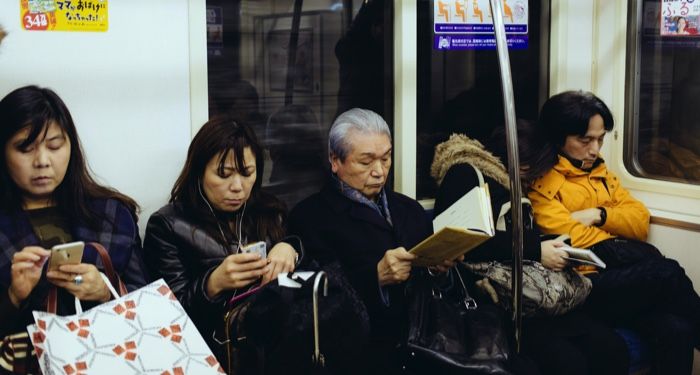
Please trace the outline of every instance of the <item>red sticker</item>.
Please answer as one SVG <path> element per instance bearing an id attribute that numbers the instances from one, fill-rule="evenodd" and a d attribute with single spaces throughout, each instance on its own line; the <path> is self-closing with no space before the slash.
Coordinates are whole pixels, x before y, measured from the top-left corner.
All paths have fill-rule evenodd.
<path id="1" fill-rule="evenodd" d="M 22 20 L 22 24 L 24 29 L 29 30 L 47 30 L 49 23 L 49 16 L 45 13 L 30 13 L 28 11 L 23 14 Z"/>

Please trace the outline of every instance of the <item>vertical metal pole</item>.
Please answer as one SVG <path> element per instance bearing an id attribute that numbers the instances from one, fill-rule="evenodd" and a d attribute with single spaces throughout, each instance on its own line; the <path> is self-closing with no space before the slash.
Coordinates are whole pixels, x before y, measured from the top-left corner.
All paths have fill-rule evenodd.
<path id="1" fill-rule="evenodd" d="M 351 0 L 343 0 L 343 12 L 344 28 L 343 33 L 347 33 L 347 32 L 352 24 L 353 18 L 353 1 Z"/>
<path id="2" fill-rule="evenodd" d="M 285 89 L 285 105 L 292 105 L 294 90 L 294 83 L 296 76 L 296 66 L 297 48 L 299 33 L 300 20 L 303 0 L 295 0 L 292 21 L 292 28 L 289 41 L 288 48 L 287 71 Z"/>
<path id="3" fill-rule="evenodd" d="M 513 225 L 513 245 L 512 249 L 513 255 L 512 280 L 513 300 L 513 314 L 512 318 L 514 327 L 516 351 L 520 352 L 522 321 L 522 260 L 523 238 L 523 227 L 521 198 L 522 194 L 520 180 L 516 121 L 515 108 L 508 48 L 503 17 L 502 0 L 490 0 L 490 5 L 494 28 L 498 54 L 504 107 L 508 161 L 510 182 L 511 206 L 511 213 Z"/>

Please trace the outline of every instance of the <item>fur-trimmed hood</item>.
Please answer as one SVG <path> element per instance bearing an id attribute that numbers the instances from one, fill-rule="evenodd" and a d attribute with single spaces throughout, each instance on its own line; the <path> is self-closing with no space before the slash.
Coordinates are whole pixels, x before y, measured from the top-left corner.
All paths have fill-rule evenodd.
<path id="1" fill-rule="evenodd" d="M 448 170 L 455 164 L 469 163 L 479 169 L 484 174 L 492 178 L 507 189 L 510 188 L 508 172 L 499 158 L 495 156 L 485 149 L 483 145 L 478 141 L 461 134 L 452 134 L 449 140 L 442 143 L 436 146 L 434 158 L 431 167 L 431 175 L 439 186 Z"/>

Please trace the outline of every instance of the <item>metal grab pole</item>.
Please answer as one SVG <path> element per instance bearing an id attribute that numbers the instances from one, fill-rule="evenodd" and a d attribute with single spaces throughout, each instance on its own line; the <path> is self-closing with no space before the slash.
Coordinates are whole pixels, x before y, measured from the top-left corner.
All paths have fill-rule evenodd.
<path id="1" fill-rule="evenodd" d="M 294 84 L 297 73 L 296 68 L 296 62 L 301 13 L 303 2 L 303 0 L 295 0 L 292 21 L 292 28 L 288 45 L 287 71 L 285 89 L 285 105 L 291 105 L 293 100 L 294 88 Z"/>
<path id="2" fill-rule="evenodd" d="M 510 182 L 511 214 L 513 224 L 513 245 L 512 249 L 513 257 L 512 276 L 513 304 L 513 314 L 512 318 L 514 327 L 516 351 L 520 353 L 522 314 L 522 265 L 523 243 L 523 227 L 521 198 L 522 194 L 520 180 L 516 121 L 514 99 L 507 41 L 503 17 L 502 0 L 490 0 L 490 6 L 493 21 L 499 61 L 506 127 L 506 140 Z"/>

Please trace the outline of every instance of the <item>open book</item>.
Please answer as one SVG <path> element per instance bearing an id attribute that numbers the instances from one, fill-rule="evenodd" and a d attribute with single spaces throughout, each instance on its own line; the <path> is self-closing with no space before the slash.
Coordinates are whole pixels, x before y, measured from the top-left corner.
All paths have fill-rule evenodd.
<path id="1" fill-rule="evenodd" d="M 440 264 L 445 260 L 452 260 L 474 248 L 490 238 L 495 234 L 491 204 L 487 185 L 475 187 L 434 219 L 433 224 L 435 233 L 408 251 L 418 256 L 413 264 L 417 266 L 428 266 Z"/>
<path id="2" fill-rule="evenodd" d="M 567 245 L 559 248 L 558 249 L 564 250 L 568 256 L 568 261 L 580 263 L 593 265 L 602 268 L 606 268 L 606 264 L 597 256 L 590 250 L 586 249 L 574 248 Z"/>

